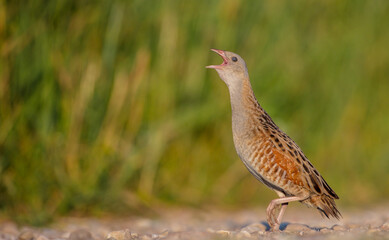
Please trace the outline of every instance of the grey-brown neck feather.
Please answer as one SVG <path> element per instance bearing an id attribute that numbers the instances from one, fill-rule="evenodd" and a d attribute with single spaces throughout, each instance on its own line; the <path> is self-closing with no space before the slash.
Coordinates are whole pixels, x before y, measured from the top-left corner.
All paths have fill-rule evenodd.
<path id="1" fill-rule="evenodd" d="M 260 106 L 257 101 L 251 86 L 250 81 L 248 76 L 246 76 L 241 79 L 237 80 L 228 79 L 224 79 L 227 84 L 229 89 L 230 97 L 232 112 L 232 125 L 234 137 L 237 137 L 241 134 L 246 134 L 246 131 L 250 131 L 251 127 L 256 125 L 254 122 L 259 120 L 259 116 L 264 113 L 263 109 Z"/>

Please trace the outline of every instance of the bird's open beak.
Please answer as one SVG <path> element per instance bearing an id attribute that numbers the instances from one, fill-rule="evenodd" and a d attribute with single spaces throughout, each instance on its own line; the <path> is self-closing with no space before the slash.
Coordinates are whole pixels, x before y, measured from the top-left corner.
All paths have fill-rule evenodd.
<path id="1" fill-rule="evenodd" d="M 227 57 L 226 56 L 224 51 L 222 50 L 214 49 L 210 49 L 215 52 L 223 58 L 223 63 L 219 65 L 212 65 L 206 66 L 206 68 L 210 68 L 217 69 L 222 67 L 223 66 L 227 65 L 228 61 Z"/>

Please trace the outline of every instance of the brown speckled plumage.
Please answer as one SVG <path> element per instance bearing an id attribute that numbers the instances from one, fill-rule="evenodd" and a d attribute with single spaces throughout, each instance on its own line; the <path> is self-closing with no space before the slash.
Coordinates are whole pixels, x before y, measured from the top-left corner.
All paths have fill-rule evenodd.
<path id="1" fill-rule="evenodd" d="M 297 144 L 276 125 L 271 118 L 259 104 L 252 90 L 246 65 L 243 59 L 235 53 L 219 50 L 212 49 L 224 59 L 222 65 L 211 65 L 206 68 L 215 68 L 219 75 L 229 88 L 232 111 L 232 125 L 234 145 L 239 156 L 247 168 L 257 179 L 276 192 L 280 198 L 272 200 L 267 209 L 267 216 L 269 224 L 272 228 L 278 228 L 287 205 L 290 201 L 299 201 L 309 206 L 317 208 L 323 216 L 339 218 L 341 215 L 336 207 L 334 199 L 339 198 L 322 177 L 307 158 Z M 278 206 L 282 207 L 276 219 L 275 212 Z"/>

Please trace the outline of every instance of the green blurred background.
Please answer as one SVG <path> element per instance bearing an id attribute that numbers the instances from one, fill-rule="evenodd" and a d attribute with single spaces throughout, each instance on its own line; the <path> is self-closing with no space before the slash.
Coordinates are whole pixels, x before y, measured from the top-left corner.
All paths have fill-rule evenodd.
<path id="1" fill-rule="evenodd" d="M 315 1 L 239 1 L 235 0 L 213 1 L 206 0 L 196 1 L 8 1 L 0 0 L 0 213 L 4 216 L 36 224 L 48 222 L 54 217 L 68 214 L 97 215 L 108 213 L 132 214 L 157 205 L 201 206 L 208 205 L 243 207 L 267 205 L 276 195 L 254 179 L 237 157 L 232 143 L 230 103 L 227 89 L 214 70 L 205 69 L 206 65 L 221 63 L 221 58 L 208 50 L 214 48 L 236 52 L 246 60 L 254 90 L 259 101 L 276 123 L 296 141 L 340 197 L 338 203 L 341 208 L 362 206 L 384 202 L 389 196 L 389 0 Z"/>

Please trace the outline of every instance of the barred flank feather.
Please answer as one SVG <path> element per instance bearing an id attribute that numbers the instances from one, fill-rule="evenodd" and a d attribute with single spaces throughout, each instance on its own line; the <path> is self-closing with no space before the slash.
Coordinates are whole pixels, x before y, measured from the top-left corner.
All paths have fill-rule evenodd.
<path id="1" fill-rule="evenodd" d="M 333 217 L 338 219 L 342 216 L 336 206 L 334 199 L 324 194 L 323 195 L 319 195 L 313 196 L 310 198 L 310 203 L 319 210 L 322 216 L 324 217 L 324 216 L 328 218 Z"/>

